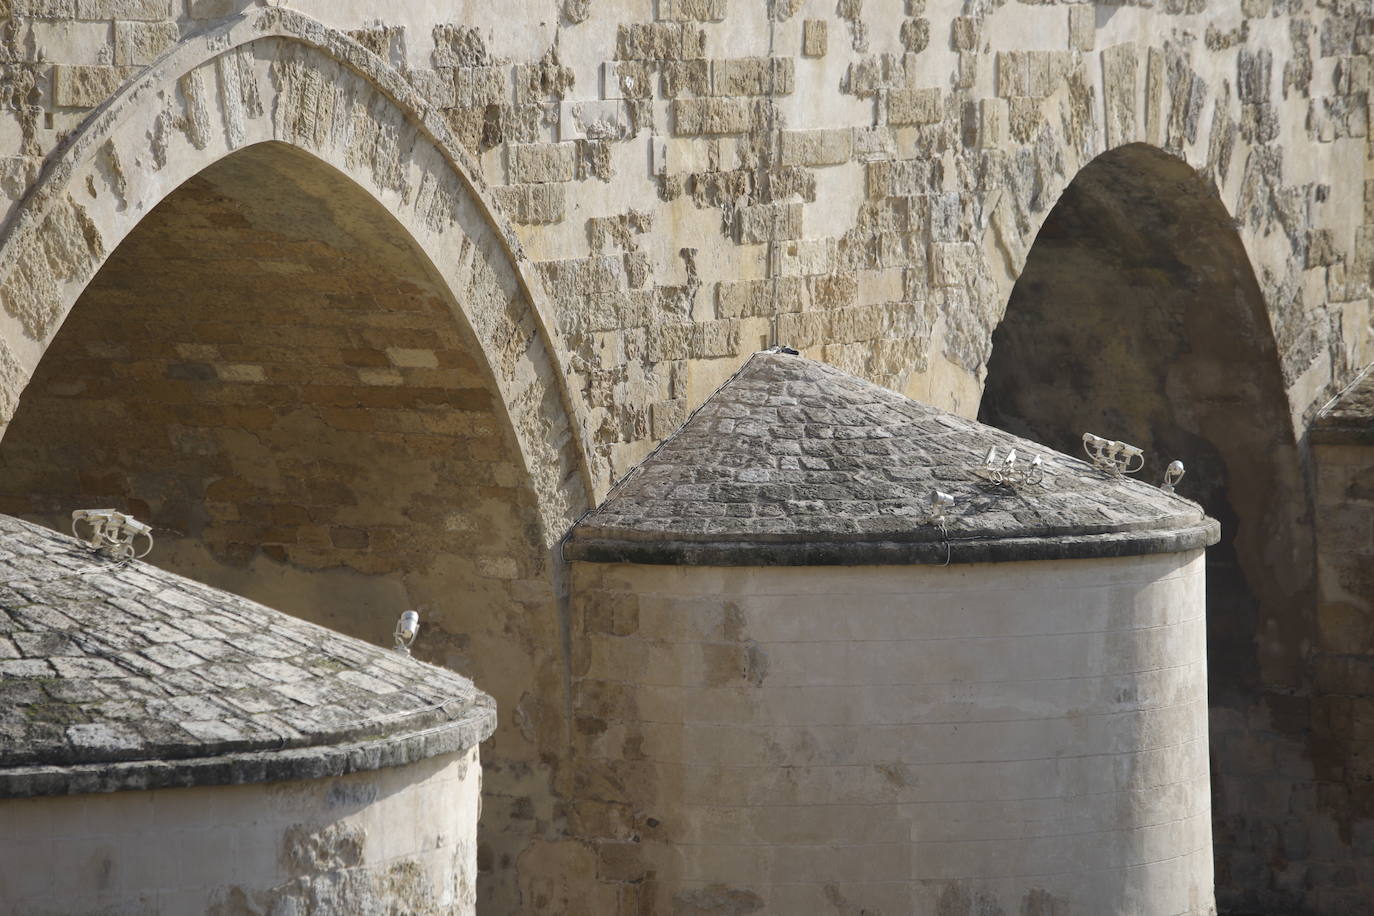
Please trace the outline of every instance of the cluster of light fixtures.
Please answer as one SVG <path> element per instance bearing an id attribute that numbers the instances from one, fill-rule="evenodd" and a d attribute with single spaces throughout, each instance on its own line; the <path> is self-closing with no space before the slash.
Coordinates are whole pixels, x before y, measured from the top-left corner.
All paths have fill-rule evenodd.
<path id="1" fill-rule="evenodd" d="M 1043 483 L 1045 475 L 1043 462 L 1039 456 L 1035 456 L 1028 462 L 1019 461 L 1016 449 L 1010 449 L 1004 458 L 999 457 L 995 447 L 989 447 L 983 463 L 973 469 L 973 473 L 984 480 L 996 485 L 1016 488 L 1025 485 L 1039 485 Z"/>
<path id="2" fill-rule="evenodd" d="M 1120 441 L 1107 439 L 1085 432 L 1082 439 L 1085 452 L 1094 466 L 1113 477 L 1137 473 L 1144 465 L 1144 451 L 1140 448 Z"/>
<path id="3" fill-rule="evenodd" d="M 128 515 L 113 509 L 83 509 L 72 512 L 72 534 L 95 551 L 122 561 L 143 558 L 153 549 L 152 527 Z M 139 538 L 147 540 L 140 551 L 137 547 Z M 82 533 L 83 526 L 87 533 Z"/>

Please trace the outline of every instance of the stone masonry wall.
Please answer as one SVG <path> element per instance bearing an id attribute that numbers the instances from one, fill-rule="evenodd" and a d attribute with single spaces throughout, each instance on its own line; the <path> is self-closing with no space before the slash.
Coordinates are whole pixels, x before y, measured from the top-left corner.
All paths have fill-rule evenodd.
<path id="1" fill-rule="evenodd" d="M 971 415 L 977 411 L 992 336 L 1042 221 L 1072 177 L 1102 151 L 1133 142 L 1156 146 L 1195 167 L 1235 220 L 1267 308 L 1296 439 L 1324 397 L 1374 356 L 1369 320 L 1374 208 L 1368 125 L 1374 14 L 1359 0 L 1163 0 L 1106 4 L 904 0 L 537 0 L 514 4 L 459 2 L 324 0 L 0 0 L 0 423 L 9 422 L 24 386 L 79 291 L 143 214 L 200 166 L 246 143 L 269 138 L 311 151 L 369 189 L 415 239 L 474 326 L 474 359 L 493 374 L 493 397 L 508 413 L 545 542 L 674 427 L 752 350 L 777 340 L 915 397 Z M 1281 774 L 1297 802 L 1320 791 L 1307 735 L 1268 717 L 1253 730 L 1263 754 L 1293 753 L 1295 765 Z M 1283 848 L 1287 876 L 1265 905 L 1297 901 L 1335 913 L 1300 863 L 1329 861 L 1295 839 Z M 579 855 L 565 846 L 530 852 L 527 874 L 556 875 Z M 496 220 L 486 224 L 454 171 L 468 171 Z M 1219 888 L 1244 886 L 1271 858 L 1259 853 Z M 1278 850 L 1278 825 L 1263 816 L 1246 828 Z M 1338 835 L 1330 842 L 1348 853 L 1356 837 Z"/>
<path id="2" fill-rule="evenodd" d="M 552 304 L 559 349 L 567 355 L 598 482 L 622 474 L 747 352 L 774 338 L 918 397 L 973 413 L 993 329 L 1039 223 L 1078 168 L 1107 148 L 1139 140 L 1178 154 L 1215 183 L 1240 225 L 1272 313 L 1295 417 L 1302 417 L 1331 385 L 1371 357 L 1365 312 L 1374 224 L 1362 205 L 1373 19 L 1359 2 L 1171 0 L 1157 5 L 947 4 L 915 0 L 772 0 L 752 5 L 731 0 L 546 0 L 499 11 L 470 1 L 441 21 L 424 2 L 395 3 L 380 18 L 372 4 L 299 0 L 281 4 L 344 30 L 401 73 L 438 109 L 473 156 Z M 44 158 L 108 96 L 167 49 L 256 4 L 225 0 L 12 0 L 4 6 L 0 186 L 12 203 L 34 184 Z"/>

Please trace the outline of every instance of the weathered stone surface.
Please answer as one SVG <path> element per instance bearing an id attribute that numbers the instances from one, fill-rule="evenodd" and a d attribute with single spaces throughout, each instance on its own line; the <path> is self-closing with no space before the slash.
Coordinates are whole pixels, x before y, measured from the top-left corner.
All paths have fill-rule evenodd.
<path id="1" fill-rule="evenodd" d="M 673 103 L 674 132 L 679 135 L 709 135 L 744 134 L 750 129 L 754 108 L 753 103 L 743 99 L 705 98 L 701 99 L 680 99 Z"/>
<path id="2" fill-rule="evenodd" d="M 822 57 L 826 55 L 828 34 L 827 27 L 827 21 L 822 19 L 809 19 L 804 22 L 803 35 L 803 55 L 810 57 Z"/>
<path id="3" fill-rule="evenodd" d="M 1134 480 L 1109 478 L 1083 462 L 893 394 L 827 366 L 788 352 L 758 352 L 602 504 L 576 525 L 566 549 L 568 557 L 604 562 L 820 565 L 1118 555 L 1189 550 L 1214 542 L 1218 529 L 1195 504 Z M 1038 454 L 1045 463 L 1048 482 L 1011 492 L 984 486 L 974 471 L 990 446 L 1004 456 L 1014 448 L 1024 462 Z M 942 526 L 930 523 L 929 494 L 938 487 L 955 495 Z M 859 329 L 856 339 L 871 339 L 875 331 Z"/>
<path id="4" fill-rule="evenodd" d="M 155 21 L 173 18 L 173 0 L 77 0 L 76 15 L 82 19 L 107 19 Z"/>
<path id="5" fill-rule="evenodd" d="M 492 242 L 447 246 L 432 262 L 449 266 L 509 245 L 516 279 L 453 290 L 454 307 L 504 317 L 477 320 L 498 375 L 548 379 L 524 359 L 545 325 L 566 391 L 546 397 L 535 382 L 510 397 L 520 436 L 545 424 L 556 446 L 523 464 L 554 481 L 581 469 L 602 489 L 641 459 L 681 401 L 696 406 L 742 355 L 778 335 L 871 380 L 971 415 L 1010 292 L 1050 211 L 1075 176 L 1108 149 L 1151 143 L 1197 171 L 1239 227 L 1237 238 L 1269 314 L 1261 336 L 1282 379 L 1281 406 L 1301 442 L 1311 416 L 1372 356 L 1368 298 L 1374 264 L 1374 206 L 1361 198 L 1368 150 L 1369 14 L 1360 4 L 1245 1 L 1226 9 L 1192 0 L 1161 0 L 1118 10 L 1079 3 L 963 4 L 932 0 L 623 3 L 594 0 L 466 7 L 460 21 L 420 0 L 364 11 L 355 3 L 246 4 L 227 0 L 15 0 L 0 7 L 0 245 L 0 300 L 18 375 L 1 406 L 13 403 L 78 288 L 100 261 L 75 244 L 38 242 L 51 200 L 79 202 L 107 255 L 166 189 L 251 139 L 297 146 L 366 183 L 378 175 L 389 209 L 424 200 L 425 230 L 476 219 L 438 174 L 408 173 L 427 124 L 458 168 L 467 169 L 504 226 Z M 1280 817 L 1280 804 L 1219 832 L 1219 868 L 1236 873 L 1233 908 L 1262 910 L 1261 899 L 1316 908 L 1315 867 L 1339 860 L 1283 853 L 1287 871 L 1273 872 Z M 1255 624 L 1233 680 L 1298 690 L 1301 650 L 1317 637 L 1297 623 L 1317 619 L 1295 596 L 1289 613 Z M 653 231 L 598 251 L 582 223 L 637 211 L 659 214 Z M 721 291 L 763 279 L 777 290 L 731 317 L 718 313 Z M 351 380 L 372 397 L 397 397 L 399 367 L 378 364 Z M 1143 258 L 1179 233 L 1119 223 Z M 255 385 L 253 361 L 214 359 L 220 384 Z M 1218 742 L 1241 770 L 1260 725 Z M 1359 836 L 1358 806 L 1324 801 L 1344 835 Z M 545 301 L 536 320 L 507 302 L 524 285 Z M 541 164 L 511 151 L 566 142 L 574 149 Z M 1133 274 L 1195 288 L 1159 259 Z M 93 119 L 87 115 L 140 74 L 149 82 Z M 1292 797 L 1281 815 L 1295 824 L 1314 808 Z M 229 405 L 246 426 L 267 421 L 252 405 Z M 303 63 L 297 48 L 317 45 L 330 64 Z M 1317 745 L 1301 737 L 1289 763 L 1313 757 Z M 800 141 L 809 132 L 849 133 L 850 140 Z M 166 67 L 116 63 L 163 54 Z M 1278 566 L 1255 538 L 1252 562 Z M 1223 851 L 1250 844 L 1249 865 Z M 542 280 L 567 273 L 578 281 L 565 288 Z M 58 235 L 85 230 L 64 215 Z M 795 205 L 807 238 L 792 235 Z M 554 823 L 551 809 L 521 821 Z M 562 491 L 540 483 L 535 501 Z M 1251 620 L 1242 608 L 1216 619 Z M 514 844 L 493 856 L 516 861 Z M 508 896 L 494 910 L 520 909 Z"/>
<path id="6" fill-rule="evenodd" d="M 941 91 L 937 88 L 927 89 L 892 89 L 887 92 L 887 120 L 892 125 L 924 124 L 938 123 L 944 116 Z"/>
<path id="7" fill-rule="evenodd" d="M 103 101 L 121 85 L 128 74 L 127 69 L 111 66 L 55 66 L 53 70 L 53 94 L 54 104 L 60 107 L 92 107 Z"/>
<path id="8" fill-rule="evenodd" d="M 493 704 L 468 679 L 400 656 L 141 563 L 121 564 L 96 555 L 76 540 L 10 517 L 0 517 L 0 565 L 5 583 L 0 605 L 7 640 L 20 646 L 23 659 L 6 663 L 4 689 L 20 699 L 9 707 L 8 741 L 0 752 L 0 795 L 21 796 L 85 792 L 96 778 L 102 791 L 274 780 L 400 765 L 435 754 L 466 750 L 489 735 L 496 724 Z"/>
<path id="9" fill-rule="evenodd" d="M 180 36 L 179 30 L 175 24 L 164 22 L 152 23 L 119 21 L 115 23 L 114 46 L 114 62 L 118 65 L 147 65 L 175 43 Z"/>
<path id="10" fill-rule="evenodd" d="M 513 145 L 509 148 L 509 164 L 511 181 L 516 183 L 535 182 L 560 182 L 573 180 L 576 173 L 577 149 L 574 143 L 559 143 L 553 144 Z"/>
<path id="11" fill-rule="evenodd" d="M 810 166 L 836 165 L 849 161 L 853 155 L 854 145 L 853 132 L 847 128 L 826 130 L 786 131 L 782 132 L 780 144 L 782 163 L 789 166 L 797 165 Z"/>

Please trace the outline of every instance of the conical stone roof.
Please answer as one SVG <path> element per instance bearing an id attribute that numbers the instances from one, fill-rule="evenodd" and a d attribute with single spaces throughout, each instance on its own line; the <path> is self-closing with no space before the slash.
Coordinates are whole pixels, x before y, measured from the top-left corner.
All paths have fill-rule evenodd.
<path id="1" fill-rule="evenodd" d="M 0 514 L 0 797 L 45 795 L 314 778 L 398 765 L 469 748 L 489 736 L 495 727 L 494 702 L 461 675 L 343 635 L 140 562 L 120 565 L 94 554 L 76 539 Z"/>
<path id="2" fill-rule="evenodd" d="M 711 565 L 799 565 L 973 562 L 1116 556 L 1183 551 L 1216 543 L 1220 527 L 1195 503 L 1128 477 L 1112 477 L 1082 461 L 969 419 L 917 402 L 819 362 L 777 350 L 757 353 L 684 424 L 571 530 L 564 555 L 573 560 Z M 992 487 L 973 473 L 991 446 L 1004 456 L 1013 447 L 1024 462 L 1040 455 L 1047 471 L 1044 486 Z M 941 526 L 930 522 L 930 496 L 936 488 L 956 497 Z"/>

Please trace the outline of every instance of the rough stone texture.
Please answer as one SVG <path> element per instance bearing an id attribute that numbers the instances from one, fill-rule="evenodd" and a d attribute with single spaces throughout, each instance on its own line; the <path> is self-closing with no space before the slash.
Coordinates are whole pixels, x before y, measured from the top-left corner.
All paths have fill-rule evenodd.
<path id="1" fill-rule="evenodd" d="M 8 516 L 0 516 L 0 632 L 0 690 L 4 694 L 0 757 L 0 797 L 30 796 L 297 779 L 409 764 L 433 755 L 467 751 L 495 728 L 495 706 L 462 675 L 401 656 L 139 562 L 120 564 L 99 556 L 74 539 Z"/>
<path id="2" fill-rule="evenodd" d="M 306 151 L 366 188 L 416 244 L 473 325 L 476 362 L 490 367 L 494 402 L 505 413 L 538 518 L 534 538 L 547 546 L 754 350 L 782 339 L 851 373 L 969 417 L 977 412 L 996 329 L 1044 221 L 1073 177 L 1116 142 L 1154 145 L 1213 188 L 1254 278 L 1279 390 L 1264 395 L 1296 445 L 1317 408 L 1374 356 L 1368 306 L 1374 234 L 1374 184 L 1367 188 L 1370 18 L 1368 4 L 1275 2 L 1082 4 L 789 0 L 765 3 L 542 0 L 514 5 L 469 4 L 458 14 L 430 1 L 293 0 L 285 5 L 209 0 L 165 4 L 132 0 L 27 0 L 6 5 L 0 35 L 0 340 L 0 426 L 20 404 L 19 394 L 90 276 L 157 202 L 196 173 L 245 145 L 271 139 Z M 1251 909 L 1343 911 L 1313 844 L 1286 842 L 1267 813 L 1241 833 L 1218 831 L 1219 849 L 1246 846 L 1221 895 Z M 1316 637 L 1314 602 L 1278 615 L 1232 614 L 1244 665 L 1283 659 L 1263 709 L 1316 676 L 1300 649 Z M 1218 769 L 1272 752 L 1309 771 L 1287 781 L 1296 811 L 1327 803 L 1310 768 L 1314 750 L 1305 718 L 1230 710 L 1225 718 L 1243 723 Z M 514 145 L 575 144 L 573 179 L 511 184 L 508 153 Z M 782 165 L 782 131 L 848 131 L 850 158 L 840 163 Z M 1252 567 L 1296 570 L 1289 585 L 1313 580 L 1315 563 L 1262 537 L 1237 536 L 1237 554 Z M 800 205 L 800 239 L 741 233 L 739 210 Z M 540 863 L 586 864 L 564 844 L 539 840 L 524 860 L 524 895 L 557 880 Z M 117 63 L 116 23 L 137 23 L 149 53 L 177 31 L 155 67 Z M 652 226 L 597 249 L 592 222 L 648 213 Z M 720 286 L 758 282 L 771 290 L 738 314 L 716 314 Z M 1168 258 L 1144 267 L 1128 290 L 1161 289 Z M 1303 489 L 1300 455 L 1275 465 L 1289 490 Z M 531 716 L 542 739 L 572 727 L 556 715 Z M 1367 829 L 1352 821 L 1331 842 L 1349 852 Z M 533 818 L 550 838 L 562 829 L 552 804 Z M 1311 540 L 1313 512 L 1300 512 L 1294 543 Z M 493 871 L 516 870 L 515 854 L 493 857 Z M 1238 695 L 1256 697 L 1249 674 L 1234 681 Z M 1270 796 L 1250 779 L 1235 797 Z M 522 907 L 508 894 L 497 911 Z"/>
<path id="3" fill-rule="evenodd" d="M 1216 527 L 1196 504 L 1130 478 L 1113 478 L 1080 460 L 909 399 L 815 361 L 786 352 L 766 351 L 755 354 L 601 504 L 573 527 L 565 554 L 574 559 L 727 565 L 972 561 L 1082 555 L 1175 552 L 1215 542 Z M 1042 486 L 989 486 L 974 473 L 991 447 L 1004 457 L 1014 449 L 1022 463 L 1041 456 L 1046 473 Z M 942 526 L 930 523 L 930 494 L 939 488 L 956 498 Z M 905 552 L 891 542 L 926 542 Z"/>

